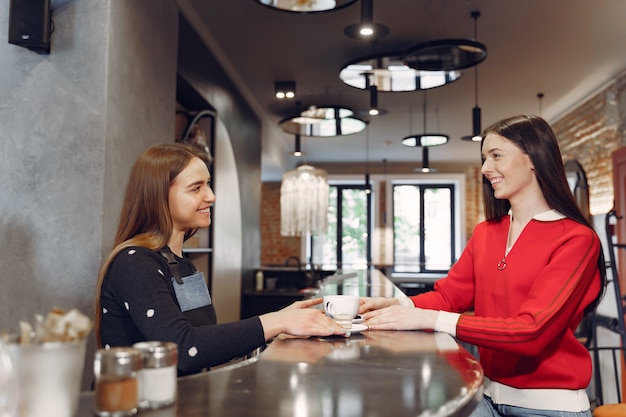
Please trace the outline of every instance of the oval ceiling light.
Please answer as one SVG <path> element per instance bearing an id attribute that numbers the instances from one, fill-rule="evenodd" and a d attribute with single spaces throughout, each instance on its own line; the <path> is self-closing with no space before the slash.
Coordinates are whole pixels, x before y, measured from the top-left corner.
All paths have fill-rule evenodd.
<path id="1" fill-rule="evenodd" d="M 367 56 L 347 63 L 340 72 L 339 77 L 346 84 L 359 89 L 367 89 L 367 75 L 369 75 L 370 82 L 376 86 L 378 92 L 399 92 L 423 90 L 442 86 L 458 80 L 462 75 L 462 71 L 431 71 L 417 70 L 409 67 L 403 63 L 403 54 L 395 52 Z"/>
<path id="2" fill-rule="evenodd" d="M 254 0 L 258 3 L 264 6 L 277 10 L 296 13 L 316 13 L 334 11 L 348 6 L 356 2 L 356 0 Z"/>
<path id="3" fill-rule="evenodd" d="M 284 132 L 296 135 L 312 136 L 319 137 L 328 137 L 348 135 L 358 133 L 365 129 L 366 123 L 362 120 L 354 117 L 354 112 L 349 109 L 335 106 L 321 107 L 312 106 L 297 115 L 280 121 L 279 125 Z"/>
<path id="4" fill-rule="evenodd" d="M 427 93 L 426 90 L 423 94 L 423 129 L 424 133 L 418 134 L 410 134 L 402 139 L 402 145 L 410 147 L 420 147 L 425 148 L 443 145 L 447 143 L 449 139 L 448 135 L 441 133 L 428 133 L 427 122 Z M 412 130 L 412 115 L 410 111 L 409 116 L 409 129 Z"/>
<path id="5" fill-rule="evenodd" d="M 412 135 L 408 136 L 402 139 L 402 145 L 410 147 L 430 147 L 442 145 L 447 143 L 449 139 L 448 135 L 437 133 L 422 133 L 424 134 Z"/>
<path id="6" fill-rule="evenodd" d="M 467 39 L 442 39 L 419 44 L 409 49 L 405 54 L 403 58 L 403 63 L 409 67 L 417 70 L 434 71 L 451 71 L 464 69 L 477 65 L 486 59 L 487 55 L 487 50 L 485 45 L 479 42 Z"/>

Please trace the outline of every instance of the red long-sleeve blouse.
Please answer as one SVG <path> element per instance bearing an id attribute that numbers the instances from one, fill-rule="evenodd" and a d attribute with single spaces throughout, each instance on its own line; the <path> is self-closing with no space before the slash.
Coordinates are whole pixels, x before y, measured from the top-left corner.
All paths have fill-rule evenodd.
<path id="1" fill-rule="evenodd" d="M 585 308 L 597 295 L 601 286 L 598 264 L 598 258 L 601 245 L 597 234 L 589 228 L 552 211 L 536 217 L 528 223 L 506 257 L 506 268 L 498 270 L 498 264 L 504 256 L 510 219 L 508 215 L 498 223 L 484 222 L 478 225 L 457 263 L 450 270 L 447 276 L 436 282 L 434 291 L 411 297 L 416 307 L 461 313 L 473 310 L 473 314 L 462 314 L 457 322 L 456 338 L 478 346 L 482 365 L 486 376 L 490 379 L 516 388 L 579 389 L 587 387 L 591 377 L 591 359 L 586 349 L 577 339 L 574 333 L 582 319 Z"/>

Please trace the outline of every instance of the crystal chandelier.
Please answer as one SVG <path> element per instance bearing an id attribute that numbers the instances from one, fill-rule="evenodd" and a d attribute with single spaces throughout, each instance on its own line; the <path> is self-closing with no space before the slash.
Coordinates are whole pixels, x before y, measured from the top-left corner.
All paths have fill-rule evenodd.
<path id="1" fill-rule="evenodd" d="M 285 173 L 282 178 L 281 191 L 281 236 L 299 236 L 309 234 L 325 234 L 327 230 L 328 197 L 329 189 L 326 171 L 307 165 L 302 165 L 296 169 Z"/>

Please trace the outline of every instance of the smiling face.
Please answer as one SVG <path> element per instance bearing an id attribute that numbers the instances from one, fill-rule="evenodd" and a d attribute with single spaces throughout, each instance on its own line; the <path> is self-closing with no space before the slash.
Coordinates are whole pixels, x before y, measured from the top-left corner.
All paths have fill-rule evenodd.
<path id="1" fill-rule="evenodd" d="M 210 181 L 211 177 L 206 164 L 200 159 L 195 157 L 190 160 L 188 165 L 177 175 L 170 187 L 168 199 L 171 216 L 173 224 L 173 232 L 184 232 L 191 229 L 197 229 L 207 227 L 211 224 L 211 216 L 210 209 L 215 200 L 215 196 L 210 186 Z"/>
<path id="2" fill-rule="evenodd" d="M 521 197 L 529 196 L 535 193 L 538 189 L 538 184 L 533 169 L 530 157 L 511 141 L 495 133 L 488 133 L 483 142 L 482 151 L 483 164 L 481 171 L 490 183 L 494 191 L 495 198 L 512 200 Z"/>

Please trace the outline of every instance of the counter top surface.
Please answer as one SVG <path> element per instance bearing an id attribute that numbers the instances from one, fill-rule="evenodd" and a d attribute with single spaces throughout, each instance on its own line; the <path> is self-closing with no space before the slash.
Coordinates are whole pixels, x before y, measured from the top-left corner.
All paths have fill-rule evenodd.
<path id="1" fill-rule="evenodd" d="M 433 417 L 443 416 L 466 417 L 474 409 L 482 393 L 483 373 L 478 361 L 447 334 L 416 331 L 366 331 L 346 337 L 276 338 L 259 354 L 249 359 L 196 375 L 179 378 L 177 405 L 166 409 L 140 412 L 140 416 L 159 417 L 233 416 L 286 417 L 428 416 Z M 343 279 L 337 288 L 334 283 L 322 289 L 327 293 L 352 288 L 349 279 L 362 283 L 360 291 L 377 293 L 387 288 L 394 292 L 383 279 L 371 281 L 371 273 Z M 82 393 L 78 417 L 92 416 L 93 393 Z"/>

